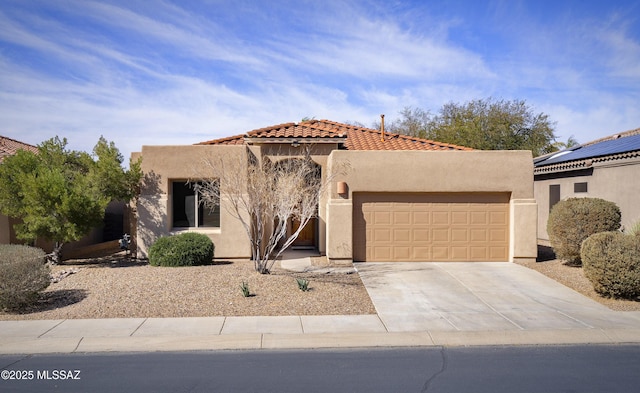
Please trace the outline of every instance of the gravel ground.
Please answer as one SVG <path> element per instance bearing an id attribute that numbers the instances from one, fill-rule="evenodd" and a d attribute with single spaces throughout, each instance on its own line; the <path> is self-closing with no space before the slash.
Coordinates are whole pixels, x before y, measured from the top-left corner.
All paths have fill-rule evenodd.
<path id="1" fill-rule="evenodd" d="M 78 271 L 53 284 L 45 291 L 39 304 L 27 313 L 0 313 L 0 320 L 37 319 L 66 319 L 140 317 L 256 316 L 265 315 L 341 315 L 375 314 L 375 309 L 357 273 L 331 272 L 320 270 L 316 272 L 295 273 L 275 267 L 271 275 L 261 275 L 255 272 L 251 261 L 220 262 L 207 266 L 175 268 L 150 266 L 145 262 L 129 260 L 120 255 L 95 260 L 71 261 L 66 264 L 52 267 L 52 274 L 56 276 L 66 271 Z M 541 248 L 539 261 L 520 264 L 539 272 L 614 310 L 623 311 L 640 311 L 640 301 L 619 300 L 603 298 L 596 293 L 581 268 L 568 266 L 556 259 L 548 248 Z M 309 292 L 303 292 L 298 289 L 296 278 L 309 279 Z M 247 282 L 253 297 L 243 298 L 240 286 L 243 281 Z M 322 268 L 323 259 L 315 259 L 313 264 Z"/>
<path id="2" fill-rule="evenodd" d="M 599 295 L 595 292 L 591 283 L 585 276 L 581 267 L 570 266 L 566 265 L 555 257 L 551 248 L 539 246 L 539 261 L 527 263 L 523 262 L 519 264 L 537 271 L 582 294 L 604 305 L 613 310 L 620 311 L 640 311 L 640 301 L 623 300 L 619 299 L 605 298 Z"/>
<path id="3" fill-rule="evenodd" d="M 75 274 L 68 275 L 59 282 L 50 285 L 37 307 L 25 313 L 0 313 L 0 320 L 33 319 L 70 319 L 136 317 L 190 317 L 213 316 L 309 315 L 340 315 L 375 314 L 375 309 L 357 273 L 326 273 L 322 272 L 294 273 L 277 268 L 269 275 L 262 275 L 255 272 L 251 261 L 218 262 L 214 265 L 193 267 L 152 267 L 145 262 L 131 261 L 120 256 L 90 261 L 76 261 L 51 268 L 54 276 L 64 271 L 77 270 Z M 309 291 L 303 292 L 298 289 L 296 278 L 309 279 Z M 240 286 L 243 281 L 247 282 L 253 296 L 244 298 Z"/>

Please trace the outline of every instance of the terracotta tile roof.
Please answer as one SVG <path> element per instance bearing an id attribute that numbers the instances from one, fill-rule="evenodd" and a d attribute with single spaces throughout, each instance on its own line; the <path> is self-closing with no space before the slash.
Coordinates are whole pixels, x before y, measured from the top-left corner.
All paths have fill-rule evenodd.
<path id="1" fill-rule="evenodd" d="M 0 162 L 2 162 L 5 157 L 15 154 L 19 150 L 28 150 L 34 152 L 34 153 L 38 151 L 37 147 L 5 137 L 0 135 Z"/>
<path id="2" fill-rule="evenodd" d="M 356 126 L 325 120 L 311 120 L 298 123 L 287 123 L 254 130 L 242 135 L 212 140 L 199 143 L 201 145 L 239 145 L 244 144 L 246 139 L 257 139 L 266 138 L 264 140 L 286 138 L 334 139 L 338 142 L 344 142 L 344 149 L 351 150 L 473 150 L 470 148 L 396 134 L 386 133 L 383 141 L 379 130 Z"/>

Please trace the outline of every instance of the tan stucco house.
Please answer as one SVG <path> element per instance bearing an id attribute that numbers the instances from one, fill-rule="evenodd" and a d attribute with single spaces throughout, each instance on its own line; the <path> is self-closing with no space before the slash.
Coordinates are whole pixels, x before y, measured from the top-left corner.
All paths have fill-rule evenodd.
<path id="1" fill-rule="evenodd" d="M 559 201 L 572 197 L 588 197 L 601 198 L 616 203 L 621 210 L 623 226 L 628 228 L 640 219 L 640 129 L 635 129 L 603 138 L 564 150 L 534 159 L 534 186 L 535 198 L 540 207 L 538 221 L 538 237 L 541 244 L 548 245 L 549 241 L 547 225 L 550 209 Z"/>
<path id="2" fill-rule="evenodd" d="M 216 258 L 250 258 L 250 246 L 240 223 L 226 212 L 224 198 L 220 201 L 221 207 L 210 212 L 198 206 L 198 194 L 187 180 L 194 182 L 203 177 L 219 178 L 216 167 L 203 174 L 203 159 L 217 157 L 223 163 L 248 149 L 256 156 L 267 156 L 273 160 L 299 156 L 304 145 L 311 145 L 311 157 L 320 167 L 323 174 L 337 173 L 331 180 L 330 190 L 319 200 L 318 217 L 309 223 L 293 246 L 314 249 L 335 263 L 348 263 L 352 261 L 513 261 L 519 259 L 536 259 L 536 238 L 537 205 L 533 197 L 533 167 L 531 153 L 527 151 L 478 151 L 463 147 L 324 120 L 312 120 L 258 129 L 236 136 L 202 142 L 195 145 L 165 146 L 144 146 L 134 157 L 141 156 L 145 183 L 137 203 L 136 239 L 139 256 L 145 257 L 149 248 L 158 237 L 186 231 L 207 233 L 216 245 Z M 334 168 L 347 168 L 338 173 Z"/>

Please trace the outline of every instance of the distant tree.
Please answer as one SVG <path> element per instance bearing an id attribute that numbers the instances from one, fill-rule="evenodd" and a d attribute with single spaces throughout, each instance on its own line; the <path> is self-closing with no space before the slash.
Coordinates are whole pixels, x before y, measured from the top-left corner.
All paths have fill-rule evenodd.
<path id="1" fill-rule="evenodd" d="M 427 138 L 431 121 L 431 113 L 420 108 L 405 107 L 399 112 L 400 118 L 389 122 L 385 124 L 385 129 L 387 132 L 406 135 L 419 138 Z M 380 129 L 380 122 L 374 122 L 373 127 L 375 129 Z"/>
<path id="2" fill-rule="evenodd" d="M 580 144 L 575 138 L 572 134 L 567 140 L 566 142 L 559 141 L 552 143 L 554 150 L 552 151 L 556 151 L 568 149 L 577 146 Z"/>
<path id="3" fill-rule="evenodd" d="M 474 100 L 463 104 L 451 103 L 445 104 L 436 115 L 432 116 L 427 112 L 418 108 L 405 108 L 400 113 L 400 119 L 390 123 L 390 131 L 423 138 L 484 150 L 531 150 L 534 156 L 541 155 L 556 150 L 553 144 L 556 140 L 554 125 L 544 113 L 534 113 L 533 109 L 523 100 L 506 101 L 489 98 Z"/>
<path id="4" fill-rule="evenodd" d="M 93 150 L 93 157 L 85 152 L 66 150 L 67 140 L 56 137 L 39 144 L 37 153 L 22 150 L 4 160 L 0 166 L 0 211 L 7 216 L 21 219 L 21 223 L 16 226 L 16 234 L 19 239 L 32 241 L 40 237 L 54 242 L 53 261 L 58 264 L 62 259 L 61 251 L 63 244 L 83 238 L 92 228 L 102 224 L 106 207 L 112 200 L 129 201 L 135 194 L 142 175 L 139 161 L 130 163 L 130 170 L 125 170 L 122 166 L 123 158 L 114 144 L 101 137 Z"/>

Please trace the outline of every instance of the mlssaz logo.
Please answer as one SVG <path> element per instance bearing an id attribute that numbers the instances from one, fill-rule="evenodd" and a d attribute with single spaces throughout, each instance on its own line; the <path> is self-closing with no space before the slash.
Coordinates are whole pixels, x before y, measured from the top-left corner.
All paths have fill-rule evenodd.
<path id="1" fill-rule="evenodd" d="M 81 370 L 38 370 L 37 374 L 37 379 L 42 380 L 81 380 L 80 376 Z"/>

